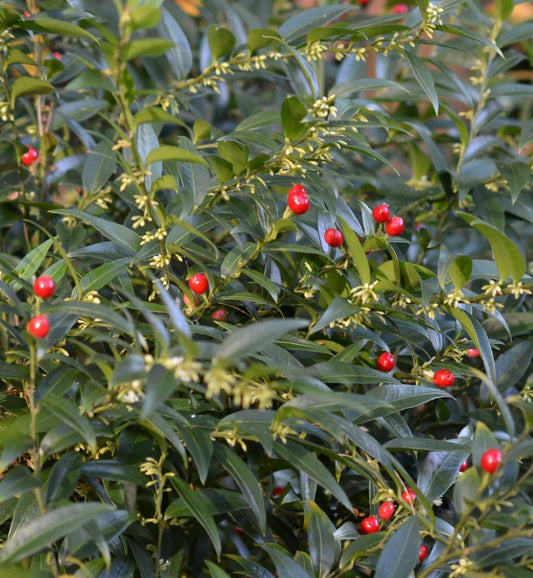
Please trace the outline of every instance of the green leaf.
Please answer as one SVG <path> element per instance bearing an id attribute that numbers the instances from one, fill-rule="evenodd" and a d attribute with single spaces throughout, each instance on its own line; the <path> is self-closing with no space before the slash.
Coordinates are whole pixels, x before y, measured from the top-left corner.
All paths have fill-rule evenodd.
<path id="1" fill-rule="evenodd" d="M 217 566 L 212 562 L 208 560 L 206 560 L 206 565 L 209 571 L 209 575 L 213 578 L 231 578 L 229 574 L 226 573 L 223 569 L 218 566 Z"/>
<path id="2" fill-rule="evenodd" d="M 176 20 L 168 10 L 164 6 L 156 9 L 160 13 L 161 18 L 157 26 L 156 31 L 157 36 L 161 37 L 173 42 L 174 46 L 168 50 L 166 56 L 170 68 L 176 78 L 180 80 L 186 77 L 192 68 L 192 51 L 187 37 Z"/>
<path id="3" fill-rule="evenodd" d="M 339 297 L 335 297 L 329 304 L 327 308 L 317 322 L 312 327 L 310 333 L 312 334 L 322 330 L 323 329 L 329 327 L 330 324 L 341 319 L 345 319 L 353 315 L 357 310 L 357 308 L 344 298 Z"/>
<path id="4" fill-rule="evenodd" d="M 302 122 L 307 113 L 307 108 L 298 97 L 289 94 L 285 99 L 281 107 L 281 120 L 285 137 L 292 141 L 297 139 L 305 132 L 307 128 L 306 124 Z"/>
<path id="5" fill-rule="evenodd" d="M 130 23 L 133 30 L 144 29 L 148 29 L 156 26 L 160 18 L 160 10 L 159 6 L 153 5 L 142 5 L 136 6 L 129 3 L 128 7 L 129 9 Z"/>
<path id="6" fill-rule="evenodd" d="M 87 156 L 83 165 L 82 174 L 82 181 L 84 189 L 91 195 L 101 189 L 108 181 L 108 180 L 115 171 L 117 167 L 117 154 L 112 149 L 111 143 L 102 140 L 93 150 L 88 152 Z"/>
<path id="7" fill-rule="evenodd" d="M 396 438 L 388 441 L 383 445 L 388 449 L 403 449 L 414 450 L 452 452 L 465 452 L 465 448 L 453 442 L 443 440 L 419 437 L 410 437 L 408 438 Z"/>
<path id="8" fill-rule="evenodd" d="M 202 526 L 205 530 L 215 549 L 217 556 L 220 557 L 221 551 L 221 544 L 217 526 L 215 521 L 209 511 L 200 493 L 191 489 L 187 483 L 177 476 L 169 478 L 171 483 Z"/>
<path id="9" fill-rule="evenodd" d="M 428 453 L 419 471 L 419 476 L 417 481 L 417 485 L 426 498 L 430 502 L 444 495 L 456 480 L 458 476 L 459 468 L 466 458 L 468 454 L 468 450 L 459 445 L 458 447 L 463 449 L 463 452 L 458 452 L 440 451 Z"/>
<path id="10" fill-rule="evenodd" d="M 336 99 L 341 99 L 350 98 L 357 95 L 361 92 L 371 91 L 380 91 L 390 89 L 409 92 L 407 88 L 400 84 L 390 80 L 373 78 L 365 78 L 363 79 L 359 79 L 337 85 L 330 90 L 330 94 L 335 96 Z"/>
<path id="11" fill-rule="evenodd" d="M 257 244 L 249 242 L 242 245 L 244 246 L 237 245 L 226 255 L 221 265 L 221 277 L 227 279 L 238 278 L 240 275 L 241 269 L 249 260 L 256 250 Z"/>
<path id="12" fill-rule="evenodd" d="M 154 283 L 158 290 L 162 301 L 166 308 L 171 323 L 176 330 L 181 334 L 190 339 L 192 335 L 189 323 L 187 319 L 175 301 L 170 295 L 163 285 L 159 280 L 155 280 Z"/>
<path id="13" fill-rule="evenodd" d="M 82 28 L 69 22 L 51 18 L 40 17 L 33 19 L 29 19 L 16 24 L 19 27 L 28 30 L 47 33 L 56 34 L 60 36 L 70 36 L 87 38 L 98 44 L 98 40 L 91 34 Z"/>
<path id="14" fill-rule="evenodd" d="M 347 548 L 343 550 L 339 565 L 340 565 L 341 569 L 345 568 L 348 564 L 352 564 L 361 558 L 365 557 L 379 546 L 384 537 L 384 532 L 379 532 L 374 534 L 364 535 L 359 537 L 349 544 Z"/>
<path id="15" fill-rule="evenodd" d="M 269 319 L 271 320 L 260 321 L 242 328 L 238 329 L 224 340 L 216 350 L 215 360 L 223 360 L 227 362 L 234 361 L 245 356 L 249 356 L 259 350 L 263 347 L 293 330 L 305 327 L 309 323 L 305 320 L 291 319 Z"/>
<path id="16" fill-rule="evenodd" d="M 332 475 L 320 461 L 312 453 L 305 449 L 299 444 L 288 440 L 286 444 L 276 441 L 274 445 L 276 453 L 292 467 L 307 474 L 313 480 L 319 485 L 330 492 L 334 496 L 350 511 L 353 510 L 350 501 L 345 492 Z"/>
<path id="17" fill-rule="evenodd" d="M 183 148 L 169 145 L 164 145 L 153 150 L 147 155 L 145 163 L 147 165 L 157 162 L 164 161 L 180 161 L 192 163 L 197 163 L 207 165 L 207 163 L 204 158 L 197 154 Z"/>
<path id="18" fill-rule="evenodd" d="M 168 40 L 157 38 L 143 38 L 130 41 L 126 46 L 123 53 L 125 60 L 130 60 L 141 57 L 155 57 L 166 53 L 169 49 L 173 47 L 174 43 Z"/>
<path id="19" fill-rule="evenodd" d="M 457 257 L 449 266 L 449 275 L 456 289 L 460 289 L 466 285 L 469 280 L 472 273 L 473 265 L 472 259 L 467 256 L 463 255 Z"/>
<path id="20" fill-rule="evenodd" d="M 135 129 L 139 124 L 148 123 L 176 124 L 183 127 L 186 127 L 185 123 L 178 117 L 156 106 L 147 106 L 141 110 L 134 116 L 133 120 Z"/>
<path id="21" fill-rule="evenodd" d="M 458 479 L 454 486 L 453 495 L 454 506 L 459 514 L 469 510 L 471 507 L 479 497 L 479 489 L 481 485 L 481 480 L 476 468 L 468 468 Z"/>
<path id="22" fill-rule="evenodd" d="M 255 28 L 249 31 L 247 42 L 248 49 L 251 54 L 262 48 L 273 46 L 277 46 L 282 40 L 280 35 L 273 29 Z"/>
<path id="23" fill-rule="evenodd" d="M 314 501 L 308 501 L 306 515 L 309 552 L 312 562 L 315 575 L 321 578 L 325 578 L 336 563 L 340 554 L 340 542 L 334 538 L 335 526 L 328 517 Z"/>
<path id="24" fill-rule="evenodd" d="M 96 434 L 87 416 L 80 414 L 77 405 L 70 401 L 62 397 L 52 396 L 47 396 L 41 401 L 42 409 L 51 412 L 58 420 L 78 433 L 89 446 L 92 452 L 96 452 Z"/>
<path id="25" fill-rule="evenodd" d="M 406 50 L 405 55 L 416 80 L 430 101 L 432 105 L 436 115 L 438 115 L 439 107 L 439 103 L 432 74 L 424 63 L 422 59 L 417 56 L 412 50 Z"/>
<path id="26" fill-rule="evenodd" d="M 49 212 L 79 219 L 94 227 L 105 237 L 116 244 L 127 249 L 132 254 L 136 254 L 140 247 L 140 237 L 130 228 L 115 222 L 95 216 L 85 212 L 79 211 L 75 209 L 57 209 Z"/>
<path id="27" fill-rule="evenodd" d="M 30 471 L 23 465 L 17 465 L 4 474 L 0 482 L 0 504 L 1 504 L 15 496 L 19 496 L 31 491 L 39 486 L 39 481 L 31 475 Z"/>
<path id="28" fill-rule="evenodd" d="M 218 58 L 227 54 L 232 50 L 235 45 L 236 41 L 235 37 L 231 31 L 225 28 L 220 28 L 215 25 L 211 25 L 207 32 L 209 47 L 214 61 L 218 60 Z"/>
<path id="29" fill-rule="evenodd" d="M 99 478 L 113 481 L 134 483 L 141 486 L 145 485 L 147 480 L 145 476 L 135 467 L 129 464 L 123 463 L 116 459 L 99 459 L 92 461 L 87 461 L 82 464 L 80 470 L 80 474 L 86 477 Z"/>
<path id="30" fill-rule="evenodd" d="M 384 384 L 376 388 L 372 389 L 367 395 L 381 399 L 393 405 L 396 411 L 400 411 L 427 403 L 436 399 L 445 397 L 450 398 L 454 397 L 448 392 L 438 388 L 404 384 Z"/>
<path id="31" fill-rule="evenodd" d="M 303 567 L 299 565 L 287 551 L 277 544 L 271 543 L 273 544 L 263 544 L 262 546 L 272 559 L 276 568 L 278 576 L 294 578 L 312 578 Z"/>
<path id="32" fill-rule="evenodd" d="M 188 451 L 194 460 L 201 483 L 205 484 L 208 475 L 213 453 L 213 444 L 208 433 L 199 427 L 185 426 L 180 428 L 180 434 L 185 444 Z"/>
<path id="33" fill-rule="evenodd" d="M 325 6 L 310 8 L 297 13 L 290 17 L 282 23 L 278 30 L 279 34 L 284 38 L 286 42 L 291 42 L 313 30 L 311 29 L 325 26 L 353 8 L 349 6 L 332 5 L 334 6 Z"/>
<path id="34" fill-rule="evenodd" d="M 13 106 L 16 99 L 22 96 L 29 95 L 37 95 L 48 94 L 55 91 L 53 86 L 47 81 L 27 76 L 21 76 L 16 79 L 11 86 L 10 91 L 10 96 Z"/>
<path id="35" fill-rule="evenodd" d="M 521 379 L 525 372 L 527 372 L 533 356 L 532 340 L 528 340 L 516 344 L 499 356 L 496 362 L 496 372 L 497 376 L 496 385 L 499 390 L 504 393 L 515 385 Z"/>
<path id="36" fill-rule="evenodd" d="M 477 230 L 489 241 L 500 276 L 500 281 L 504 281 L 510 277 L 516 283 L 522 278 L 526 271 L 526 262 L 520 250 L 512 240 L 495 227 L 467 213 L 462 212 L 458 212 L 457 215 L 462 218 L 471 226 Z"/>
<path id="37" fill-rule="evenodd" d="M 106 504 L 96 503 L 80 503 L 60 507 L 35 518 L 29 521 L 19 528 L 17 532 L 9 537 L 0 551 L 0 563 L 7 565 L 31 556 L 49 546 L 56 541 L 73 532 L 102 514 L 112 511 L 112 507 Z"/>
<path id="38" fill-rule="evenodd" d="M 5 62 L 5 66 L 8 67 L 15 64 L 24 64 L 33 66 L 37 66 L 37 62 L 27 54 L 16 48 L 10 48 L 8 55 Z"/>
<path id="39" fill-rule="evenodd" d="M 342 226 L 342 230 L 347 247 L 357 269 L 362 284 L 371 282 L 371 276 L 370 267 L 368 259 L 356 233 L 352 229 L 341 217 L 340 219 Z"/>
<path id="40" fill-rule="evenodd" d="M 419 523 L 416 517 L 412 516 L 402 523 L 399 527 L 386 542 L 378 560 L 374 577 L 377 578 L 407 578 L 418 562 L 420 543 L 421 543 Z"/>
<path id="41" fill-rule="evenodd" d="M 48 239 L 34 248 L 24 256 L 13 270 L 17 275 L 23 279 L 28 280 L 33 276 L 42 264 L 48 253 L 48 252 L 53 245 L 53 239 Z"/>
<path id="42" fill-rule="evenodd" d="M 109 284 L 114 279 L 126 271 L 131 263 L 131 259 L 127 258 L 122 258 L 101 265 L 92 270 L 80 279 L 80 283 L 84 292 L 97 291 Z"/>
<path id="43" fill-rule="evenodd" d="M 528 165 L 522 162 L 514 162 L 506 164 L 496 164 L 501 174 L 506 181 L 511 194 L 512 202 L 515 203 L 519 196 L 522 190 L 530 180 L 531 171 Z"/>
<path id="44" fill-rule="evenodd" d="M 248 504 L 255 516 L 260 530 L 262 534 L 266 534 L 267 523 L 264 499 L 261 488 L 258 481 L 246 463 L 232 450 L 226 446 L 221 444 L 215 444 L 214 450 L 216 459 L 228 472 L 232 476 L 239 487 Z"/>

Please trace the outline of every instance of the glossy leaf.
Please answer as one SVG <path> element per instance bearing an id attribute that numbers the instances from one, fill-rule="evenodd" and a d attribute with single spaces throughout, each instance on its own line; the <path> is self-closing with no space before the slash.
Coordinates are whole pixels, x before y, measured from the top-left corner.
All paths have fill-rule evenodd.
<path id="1" fill-rule="evenodd" d="M 399 527 L 385 543 L 383 550 L 380 554 L 376 568 L 375 578 L 405 578 L 414 568 L 418 560 L 420 543 L 420 534 L 419 523 L 416 517 L 410 517 L 399 526 Z"/>

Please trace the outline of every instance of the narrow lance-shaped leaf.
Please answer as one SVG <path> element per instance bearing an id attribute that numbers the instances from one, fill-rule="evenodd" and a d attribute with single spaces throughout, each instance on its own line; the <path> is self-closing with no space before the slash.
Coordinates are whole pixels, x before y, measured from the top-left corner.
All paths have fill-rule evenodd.
<path id="1" fill-rule="evenodd" d="M 379 557 L 378 562 L 376 567 L 375 578 L 406 578 L 414 568 L 418 560 L 420 544 L 420 537 L 419 522 L 414 516 L 407 519 L 393 534 L 386 543 Z"/>

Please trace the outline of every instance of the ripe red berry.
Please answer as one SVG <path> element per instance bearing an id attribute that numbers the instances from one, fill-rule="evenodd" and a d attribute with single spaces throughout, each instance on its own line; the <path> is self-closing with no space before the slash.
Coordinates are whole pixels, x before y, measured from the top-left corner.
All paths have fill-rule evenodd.
<path id="1" fill-rule="evenodd" d="M 403 218 L 399 216 L 394 216 L 388 220 L 385 226 L 385 231 L 388 235 L 393 236 L 398 236 L 403 232 L 405 228 L 405 224 Z"/>
<path id="2" fill-rule="evenodd" d="M 390 519 L 393 515 L 395 511 L 396 507 L 394 503 L 390 501 L 386 501 L 381 504 L 378 509 L 378 516 L 384 520 Z"/>
<path id="3" fill-rule="evenodd" d="M 422 543 L 419 550 L 419 556 L 418 561 L 421 562 L 426 559 L 426 558 L 428 554 L 428 550 L 427 546 L 423 543 Z"/>
<path id="4" fill-rule="evenodd" d="M 465 460 L 464 460 L 460 466 L 459 472 L 464 472 L 467 468 L 468 470 L 469 464 L 468 459 L 467 459 Z"/>
<path id="5" fill-rule="evenodd" d="M 499 466 L 502 460 L 502 454 L 501 449 L 493 448 L 486 451 L 482 456 L 480 461 L 480 465 L 483 470 L 489 473 L 494 473 Z"/>
<path id="6" fill-rule="evenodd" d="M 366 6 L 369 2 L 369 0 L 358 0 L 359 5 L 362 6 Z"/>
<path id="7" fill-rule="evenodd" d="M 45 275 L 36 278 L 33 284 L 33 291 L 36 296 L 40 297 L 45 299 L 53 295 L 55 288 L 55 281 L 49 276 Z"/>
<path id="8" fill-rule="evenodd" d="M 189 287 L 195 294 L 202 294 L 206 292 L 209 288 L 209 282 L 205 274 L 201 273 L 197 273 L 191 277 L 188 281 Z"/>
<path id="9" fill-rule="evenodd" d="M 218 321 L 224 322 L 227 321 L 227 314 L 226 310 L 222 309 L 216 309 L 211 315 L 212 319 Z"/>
<path id="10" fill-rule="evenodd" d="M 369 534 L 379 532 L 380 526 L 379 519 L 375 516 L 369 516 L 364 518 L 361 522 L 360 526 L 360 530 L 362 534 Z"/>
<path id="11" fill-rule="evenodd" d="M 272 491 L 272 496 L 274 497 L 278 497 L 285 491 L 285 487 L 283 486 L 276 486 Z"/>
<path id="12" fill-rule="evenodd" d="M 390 210 L 387 204 L 383 203 L 383 204 L 378 205 L 373 209 L 372 214 L 375 221 L 379 223 L 385 223 L 389 220 L 390 216 Z"/>
<path id="13" fill-rule="evenodd" d="M 411 489 L 409 488 L 403 492 L 401 496 L 404 501 L 410 503 L 414 502 L 416 498 L 416 493 Z"/>
<path id="14" fill-rule="evenodd" d="M 476 348 L 469 348 L 464 351 L 464 352 L 467 357 L 473 358 L 481 356 L 479 350 Z"/>
<path id="15" fill-rule="evenodd" d="M 36 149 L 31 146 L 29 146 L 27 151 L 21 156 L 21 160 L 22 162 L 25 166 L 29 166 L 33 164 L 37 159 L 39 155 Z"/>
<path id="16" fill-rule="evenodd" d="M 30 334 L 39 339 L 45 338 L 49 332 L 50 326 L 48 318 L 44 315 L 39 315 L 34 317 L 29 321 L 27 329 Z"/>
<path id="17" fill-rule="evenodd" d="M 379 355 L 377 362 L 377 366 L 378 370 L 384 372 L 388 372 L 392 370 L 395 364 L 395 360 L 393 355 L 388 352 L 384 352 Z"/>
<path id="18" fill-rule="evenodd" d="M 453 373 L 446 369 L 441 369 L 436 372 L 433 377 L 433 383 L 439 387 L 449 387 L 453 385 L 455 381 L 455 377 Z"/>
<path id="19" fill-rule="evenodd" d="M 400 4 L 396 4 L 392 6 L 392 12 L 395 14 L 404 14 L 408 12 L 409 8 L 407 4 L 401 3 Z"/>
<path id="20" fill-rule="evenodd" d="M 343 244 L 344 240 L 343 233 L 339 230 L 334 228 L 330 228 L 325 231 L 324 236 L 325 241 L 329 246 L 334 247 L 339 247 Z"/>
<path id="21" fill-rule="evenodd" d="M 240 536 L 245 536 L 246 534 L 246 532 L 241 528 L 237 526 L 235 526 L 234 529 L 236 534 Z"/>
<path id="22" fill-rule="evenodd" d="M 300 184 L 296 184 L 289 190 L 288 194 L 287 203 L 290 209 L 296 214 L 302 214 L 306 212 L 309 208 L 310 204 L 308 195 L 306 190 L 304 186 Z"/>

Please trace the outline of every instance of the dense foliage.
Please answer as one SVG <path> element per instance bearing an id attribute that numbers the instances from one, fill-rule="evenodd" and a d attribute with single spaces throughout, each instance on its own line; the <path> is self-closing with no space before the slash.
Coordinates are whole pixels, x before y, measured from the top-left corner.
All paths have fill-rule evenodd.
<path id="1" fill-rule="evenodd" d="M 517 20 L 512 0 L 499 0 L 488 9 L 474 0 L 427 1 L 375 15 L 366 4 L 320 4 L 308 9 L 273 0 L 105 0 L 15 0 L 0 3 L 1 126 L 0 143 L 0 575 L 8 577 L 246 576 L 263 577 L 525 577 L 533 575 L 532 300 L 533 192 L 530 179 L 532 142 L 531 21 Z"/>

